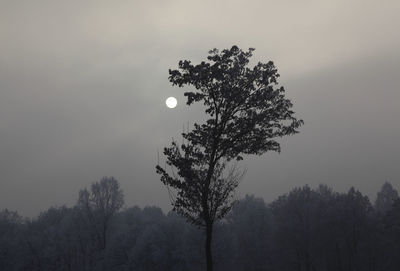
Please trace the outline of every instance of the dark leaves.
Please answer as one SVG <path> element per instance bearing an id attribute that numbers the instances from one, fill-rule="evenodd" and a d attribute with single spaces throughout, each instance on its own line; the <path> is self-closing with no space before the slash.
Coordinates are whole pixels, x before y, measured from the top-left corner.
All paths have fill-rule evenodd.
<path id="1" fill-rule="evenodd" d="M 284 88 L 278 86 L 279 75 L 273 61 L 263 63 L 259 62 L 252 68 L 248 67 L 254 48 L 244 51 L 236 46 L 220 51 L 216 49 L 209 51 L 208 60 L 194 66 L 189 60 L 179 61 L 178 70 L 169 70 L 169 79 L 172 84 L 181 87 L 186 85 L 193 86 L 196 90 L 184 92 L 188 105 L 201 101 L 205 106 L 205 112 L 209 119 L 203 124 L 195 124 L 193 131 L 181 134 L 187 142 L 179 147 L 173 142 L 171 147 L 165 148 L 164 153 L 167 158 L 167 164 L 176 171 L 176 175 L 172 176 L 158 166 L 157 171 L 161 176 L 161 180 L 166 186 L 176 189 L 177 193 L 174 203 L 175 209 L 197 225 L 202 221 L 221 218 L 230 208 L 228 195 L 231 195 L 236 186 L 231 183 L 229 179 L 221 178 L 223 174 L 217 170 L 224 168 L 226 163 L 232 160 L 242 160 L 245 154 L 260 155 L 268 151 L 280 151 L 280 145 L 275 139 L 296 133 L 303 122 L 295 117 L 290 100 L 286 98 Z"/>

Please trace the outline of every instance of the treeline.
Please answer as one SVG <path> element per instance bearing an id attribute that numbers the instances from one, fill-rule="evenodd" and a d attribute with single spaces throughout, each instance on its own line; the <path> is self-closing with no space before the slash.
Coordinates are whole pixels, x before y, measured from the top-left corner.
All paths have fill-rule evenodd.
<path id="1" fill-rule="evenodd" d="M 400 270 L 400 200 L 397 192 L 389 183 L 385 183 L 373 205 L 366 196 L 353 188 L 346 193 L 338 193 L 323 185 L 314 190 L 307 186 L 296 188 L 269 204 L 258 198 L 247 196 L 236 204 L 225 220 L 218 223 L 214 231 L 213 251 L 215 262 L 215 270 L 239 270 L 314 271 L 318 270 L 335 271 L 357 271 Z M 159 207 L 132 207 L 123 209 L 123 195 L 117 181 L 112 178 L 103 178 L 100 182 L 94 183 L 90 190 L 85 189 L 80 192 L 76 207 L 52 207 L 33 219 L 26 219 L 6 209 L 0 212 L 0 270 L 42 270 L 67 271 L 112 270 L 183 270 L 204 270 L 204 234 L 172 212 L 165 215 Z"/>

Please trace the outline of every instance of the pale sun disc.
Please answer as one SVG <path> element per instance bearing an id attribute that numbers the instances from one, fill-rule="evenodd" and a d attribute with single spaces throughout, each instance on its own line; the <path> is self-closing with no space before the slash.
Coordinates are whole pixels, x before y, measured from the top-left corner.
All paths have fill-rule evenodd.
<path id="1" fill-rule="evenodd" d="M 170 97 L 166 99 L 166 104 L 168 108 L 175 108 L 177 104 L 177 99 L 174 97 Z"/>

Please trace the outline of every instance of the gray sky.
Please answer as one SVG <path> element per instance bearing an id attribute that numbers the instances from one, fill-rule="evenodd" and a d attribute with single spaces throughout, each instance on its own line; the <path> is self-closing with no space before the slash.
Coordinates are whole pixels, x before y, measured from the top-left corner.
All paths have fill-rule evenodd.
<path id="1" fill-rule="evenodd" d="M 282 154 L 270 153 L 260 157 L 250 157 L 243 162 L 249 171 L 237 191 L 239 196 L 251 193 L 270 201 L 297 185 L 326 183 L 339 192 L 354 186 L 373 198 L 384 181 L 389 181 L 400 190 L 400 121 L 400 70 L 399 1 L 345 0 L 217 1 L 160 0 L 148 1 L 16 1 L 0 0 L 0 207 L 19 211 L 23 215 L 32 216 L 51 206 L 66 204 L 70 206 L 76 202 L 79 190 L 104 176 L 113 176 L 119 180 L 124 191 L 126 205 L 157 205 L 169 210 L 168 194 L 155 172 L 157 148 L 161 150 L 174 137 L 178 139 L 183 125 L 203 117 L 199 108 L 185 106 L 181 89 L 171 86 L 167 79 L 169 68 L 176 68 L 179 59 L 189 59 L 196 63 L 206 58 L 209 49 L 230 47 L 235 44 L 244 49 L 255 47 L 254 61 L 274 61 L 281 75 L 281 82 L 294 104 L 294 109 L 305 122 L 300 134 L 282 140 Z M 169 96 L 177 96 L 178 106 L 175 110 L 166 109 L 164 101 Z"/>

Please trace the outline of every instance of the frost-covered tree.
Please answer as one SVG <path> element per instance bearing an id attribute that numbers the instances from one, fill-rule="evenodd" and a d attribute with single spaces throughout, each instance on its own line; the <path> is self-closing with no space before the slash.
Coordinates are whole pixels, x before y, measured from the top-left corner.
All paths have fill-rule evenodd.
<path id="1" fill-rule="evenodd" d="M 107 243 L 107 235 L 111 220 L 112 217 L 120 210 L 124 203 L 123 193 L 117 180 L 112 177 L 104 177 L 98 182 L 96 182 L 91 185 L 91 190 L 89 191 L 85 188 L 79 192 L 78 206 L 93 229 L 97 238 L 98 245 L 101 250 L 105 250 Z"/>
<path id="2" fill-rule="evenodd" d="M 380 191 L 377 193 L 377 197 L 375 201 L 375 208 L 379 213 L 384 214 L 388 212 L 391 209 L 394 202 L 399 199 L 399 197 L 398 193 L 389 182 L 385 182 L 382 187 Z"/>

